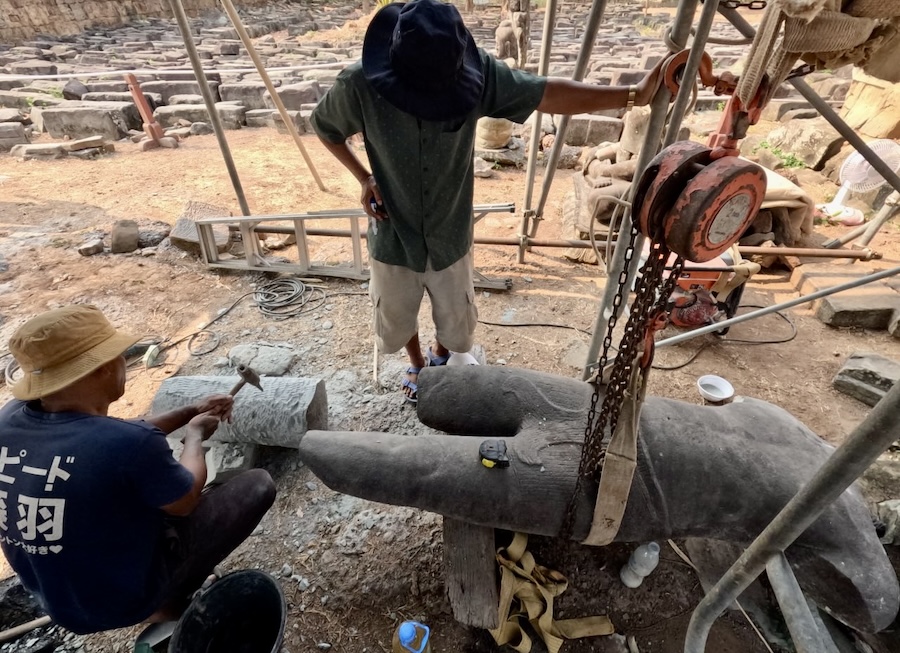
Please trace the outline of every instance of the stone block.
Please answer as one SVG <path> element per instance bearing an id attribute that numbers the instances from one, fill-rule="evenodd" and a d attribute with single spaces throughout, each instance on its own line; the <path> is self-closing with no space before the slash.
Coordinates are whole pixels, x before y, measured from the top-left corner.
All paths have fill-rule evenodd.
<path id="1" fill-rule="evenodd" d="M 235 101 L 246 107 L 249 110 L 259 110 L 267 108 L 264 96 L 268 96 L 265 84 L 261 82 L 242 82 L 223 84 L 219 87 L 220 96 L 223 101 Z"/>
<path id="2" fill-rule="evenodd" d="M 11 74 L 26 75 L 56 75 L 58 71 L 57 66 L 50 62 L 43 60 L 28 60 L 26 61 L 19 61 L 11 63 L 8 67 Z"/>
<path id="3" fill-rule="evenodd" d="M 225 129 L 240 129 L 244 123 L 244 117 L 247 110 L 244 106 L 219 102 L 216 106 L 222 124 Z"/>
<path id="4" fill-rule="evenodd" d="M 28 136 L 22 123 L 16 122 L 0 123 L 0 152 L 7 152 L 17 145 L 26 144 L 30 143 Z"/>
<path id="5" fill-rule="evenodd" d="M 114 141 L 128 136 L 130 128 L 141 128 L 141 121 L 135 105 L 128 103 L 112 102 L 108 103 L 69 103 L 60 106 L 43 109 L 41 113 L 42 128 L 54 138 L 67 138 L 78 139 L 98 135 L 107 140 Z"/>
<path id="6" fill-rule="evenodd" d="M 609 71 L 611 75 L 611 83 L 615 86 L 628 86 L 637 84 L 643 80 L 650 71 L 648 70 L 618 70 L 614 71 Z"/>
<path id="7" fill-rule="evenodd" d="M 75 151 L 69 153 L 70 156 L 80 159 L 85 160 L 89 160 L 94 159 L 102 155 L 105 152 L 100 148 L 88 148 Z"/>
<path id="8" fill-rule="evenodd" d="M 240 41 L 220 41 L 215 48 L 218 54 L 229 56 L 235 56 L 240 54 L 241 45 L 242 45 Z"/>
<path id="9" fill-rule="evenodd" d="M 802 108 L 798 109 L 794 109 L 784 112 L 780 118 L 780 122 L 787 123 L 796 120 L 803 120 L 816 118 L 819 115 L 816 109 L 810 108 Z"/>
<path id="10" fill-rule="evenodd" d="M 302 75 L 304 80 L 309 81 L 316 81 L 321 85 L 327 84 L 330 85 L 334 83 L 341 71 L 338 69 L 313 69 L 304 71 Z"/>
<path id="11" fill-rule="evenodd" d="M 104 245 L 102 239 L 95 239 L 83 244 L 77 248 L 78 253 L 83 256 L 90 256 L 103 253 L 104 249 Z"/>
<path id="12" fill-rule="evenodd" d="M 209 121 L 209 115 L 204 105 L 170 105 L 158 107 L 154 112 L 153 117 L 163 128 L 179 126 L 179 120 L 185 120 L 191 123 L 201 121 Z"/>
<path id="13" fill-rule="evenodd" d="M 303 118 L 300 111 L 292 110 L 287 110 L 288 117 L 294 125 L 299 134 L 307 133 Z M 271 117 L 274 127 L 281 133 L 287 134 L 288 130 L 284 123 L 282 116 L 278 111 L 273 111 Z"/>
<path id="14" fill-rule="evenodd" d="M 844 138 L 822 117 L 806 120 L 797 120 L 782 126 L 770 132 L 768 139 L 771 148 L 777 148 L 786 153 L 792 154 L 802 161 L 809 167 L 815 170 L 822 170 L 826 162 L 839 152 L 844 142 Z"/>
<path id="15" fill-rule="evenodd" d="M 900 339 L 900 311 L 896 311 L 891 317 L 888 323 L 887 330 L 889 334 L 895 338 Z"/>
<path id="16" fill-rule="evenodd" d="M 0 123 L 8 123 L 12 122 L 19 123 L 25 123 L 27 119 L 18 108 L 0 108 Z"/>
<path id="17" fill-rule="evenodd" d="M 12 90 L 0 91 L 0 107 L 14 108 L 27 110 L 33 107 L 46 107 L 55 106 L 64 103 L 65 101 L 50 95 L 14 89 Z"/>
<path id="18" fill-rule="evenodd" d="M 840 114 L 850 126 L 864 135 L 869 137 L 895 139 L 900 138 L 900 84 L 887 84 L 863 74 L 854 69 L 853 80 Z M 893 62 L 889 60 L 884 63 L 894 67 Z"/>
<path id="19" fill-rule="evenodd" d="M 850 80 L 832 77 L 811 85 L 819 94 L 823 98 L 838 101 L 842 101 L 846 99 L 851 84 Z"/>
<path id="20" fill-rule="evenodd" d="M 896 277 L 871 283 L 817 300 L 810 304 L 810 308 L 820 319 L 824 316 L 833 321 L 833 326 L 857 326 L 863 328 L 885 329 L 889 325 L 893 312 L 899 307 L 900 287 L 892 288 L 890 283 L 897 283 Z M 801 294 L 806 295 L 854 281 L 883 268 L 870 263 L 858 262 L 851 266 L 836 266 L 832 263 L 807 263 L 795 269 L 791 277 L 791 283 Z M 829 307 L 825 307 L 825 299 L 833 299 Z"/>
<path id="21" fill-rule="evenodd" d="M 90 93 L 112 93 L 129 92 L 129 88 L 127 83 L 123 81 L 102 81 L 98 82 L 89 82 L 86 85 Z"/>
<path id="22" fill-rule="evenodd" d="M 67 155 L 60 144 L 50 143 L 52 144 L 24 144 L 16 145 L 10 150 L 11 155 L 19 158 L 24 161 L 33 160 L 43 160 L 58 159 Z"/>
<path id="23" fill-rule="evenodd" d="M 273 120 L 273 116 L 276 112 L 270 109 L 254 109 L 246 111 L 245 118 L 247 127 L 267 127 L 272 125 Z"/>
<path id="24" fill-rule="evenodd" d="M 268 446 L 296 447 L 307 430 L 326 430 L 328 413 L 325 383 L 320 379 L 293 377 L 261 377 L 262 390 L 248 385 L 235 396 L 233 424 L 221 423 L 211 441 L 251 443 Z M 215 376 L 201 377 L 181 376 L 164 379 L 152 403 L 152 414 L 160 414 L 197 401 L 212 394 L 228 393 L 241 378 L 236 375 L 232 377 Z M 184 435 L 183 428 L 168 434 L 170 438 L 179 439 Z"/>
<path id="25" fill-rule="evenodd" d="M 888 289 L 871 288 L 862 287 L 823 298 L 816 312 L 816 317 L 825 324 L 836 327 L 850 327 L 879 330 L 886 330 L 895 312 L 900 310 L 900 295 Z"/>
<path id="26" fill-rule="evenodd" d="M 115 221 L 111 233 L 111 246 L 110 248 L 112 253 L 129 253 L 138 249 L 139 235 L 139 228 L 137 222 L 128 219 Z"/>
<path id="27" fill-rule="evenodd" d="M 643 70 L 651 70 L 663 59 L 663 55 L 655 54 L 648 54 L 642 56 L 639 63 L 639 67 Z"/>
<path id="28" fill-rule="evenodd" d="M 214 133 L 212 126 L 206 122 L 196 122 L 191 124 L 188 132 L 192 135 L 209 135 Z"/>
<path id="29" fill-rule="evenodd" d="M 76 79 L 70 79 L 65 85 L 62 90 L 63 98 L 67 100 L 81 100 L 89 91 L 88 87 L 83 83 Z"/>
<path id="30" fill-rule="evenodd" d="M 181 82 L 185 81 L 189 82 L 196 83 L 196 77 L 191 69 L 186 69 L 183 73 L 177 72 L 170 72 L 165 75 L 166 79 L 170 81 L 176 81 Z M 204 75 L 208 82 L 214 82 L 217 84 L 221 84 L 221 73 L 209 71 L 204 71 Z M 181 42 L 180 38 L 175 36 L 176 41 L 180 47 Z"/>
<path id="31" fill-rule="evenodd" d="M 131 92 L 113 92 L 90 92 L 85 94 L 81 99 L 86 102 L 116 102 L 133 103 L 134 101 Z M 157 93 L 143 93 L 151 111 L 164 103 L 161 95 Z"/>
<path id="32" fill-rule="evenodd" d="M 875 406 L 880 400 L 900 379 L 900 363 L 875 353 L 865 352 L 855 352 L 847 360 L 833 380 L 833 387 L 871 406 Z"/>
<path id="33" fill-rule="evenodd" d="M 164 102 L 168 104 L 172 95 L 201 95 L 200 86 L 196 81 L 180 81 L 169 80 L 165 81 L 150 81 L 141 83 L 141 89 L 145 92 L 159 93 L 162 97 Z M 209 81 L 208 84 L 213 96 L 214 100 L 219 101 L 218 89 L 219 82 L 215 81 Z"/>
<path id="34" fill-rule="evenodd" d="M 319 101 L 323 94 L 318 82 L 313 80 L 294 84 L 286 85 L 276 89 L 276 91 L 286 109 L 299 111 L 303 104 L 315 103 Z M 267 90 L 262 97 L 265 104 L 265 108 L 275 108 L 275 104 Z"/>
<path id="35" fill-rule="evenodd" d="M 228 351 L 228 358 L 233 366 L 246 365 L 262 376 L 282 376 L 288 372 L 294 360 L 296 352 L 291 347 L 270 345 L 266 343 L 239 344 Z"/>
<path id="36" fill-rule="evenodd" d="M 175 223 L 169 236 L 171 244 L 178 248 L 198 256 L 201 254 L 199 234 L 196 225 L 194 221 L 186 218 L 179 218 Z M 227 228 L 216 224 L 213 229 L 217 247 L 217 252 L 222 253 L 227 249 L 230 237 Z"/>
<path id="37" fill-rule="evenodd" d="M 174 137 L 179 139 L 183 139 L 192 135 L 190 126 L 186 126 L 184 127 L 170 128 L 165 131 L 165 136 Z M 195 124 L 204 124 L 202 123 L 192 123 Z"/>
<path id="38" fill-rule="evenodd" d="M 784 114 L 790 111 L 801 109 L 809 109 L 813 107 L 805 100 L 788 99 L 780 100 L 775 99 L 769 102 L 763 110 L 760 119 L 775 122 L 779 122 Z"/>
<path id="39" fill-rule="evenodd" d="M 571 116 L 565 138 L 565 144 L 577 146 L 596 145 L 605 142 L 618 142 L 622 136 L 623 126 L 623 120 L 590 114 L 579 114 Z"/>
<path id="40" fill-rule="evenodd" d="M 195 223 L 197 219 L 217 217 L 228 217 L 232 214 L 226 209 L 198 202 L 191 201 L 186 204 L 182 214 L 176 222 L 169 235 L 170 241 L 173 246 L 199 256 L 201 252 L 199 244 L 199 237 Z M 230 240 L 230 234 L 227 226 L 218 224 L 212 227 L 218 253 L 226 251 Z"/>
<path id="41" fill-rule="evenodd" d="M 158 107 L 154 113 L 154 117 L 163 128 L 180 126 L 179 121 L 184 120 L 191 124 L 197 122 L 209 122 L 209 116 L 206 106 L 202 104 L 198 105 L 190 104 L 186 105 L 171 105 Z M 246 110 L 243 106 L 223 103 L 217 103 L 216 107 L 223 125 L 224 129 L 240 129 L 243 123 L 243 116 Z"/>
<path id="42" fill-rule="evenodd" d="M 176 105 L 203 105 L 205 102 L 201 95 L 185 94 L 178 94 L 170 96 L 169 100 L 169 104 Z"/>
<path id="43" fill-rule="evenodd" d="M 102 136 L 94 136 L 67 142 L 63 144 L 63 148 L 68 152 L 72 152 L 92 148 L 102 148 L 105 143 Z"/>
<path id="44" fill-rule="evenodd" d="M 784 168 L 784 163 L 782 159 L 767 149 L 759 149 L 756 153 L 756 161 L 763 167 L 773 171 L 776 171 Z"/>

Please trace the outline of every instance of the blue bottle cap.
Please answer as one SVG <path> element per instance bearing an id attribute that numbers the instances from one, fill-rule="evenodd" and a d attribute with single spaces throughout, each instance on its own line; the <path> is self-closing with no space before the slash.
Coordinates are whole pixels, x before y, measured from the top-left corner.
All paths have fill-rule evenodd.
<path id="1" fill-rule="evenodd" d="M 414 642 L 417 633 L 415 623 L 410 621 L 406 621 L 401 624 L 399 628 L 398 635 L 400 643 L 409 649 L 410 645 Z"/>

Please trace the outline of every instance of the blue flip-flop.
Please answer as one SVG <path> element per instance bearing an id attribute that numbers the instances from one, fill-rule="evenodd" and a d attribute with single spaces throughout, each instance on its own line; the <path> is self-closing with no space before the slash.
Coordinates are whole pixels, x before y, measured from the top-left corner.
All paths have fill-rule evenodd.
<path id="1" fill-rule="evenodd" d="M 443 356 L 438 356 L 433 353 L 430 345 L 426 353 L 426 360 L 428 366 L 441 366 L 446 365 L 450 358 L 450 354 Z"/>
<path id="2" fill-rule="evenodd" d="M 404 393 L 404 398 L 410 403 L 417 404 L 417 384 L 409 379 L 406 375 L 411 374 L 419 374 L 422 368 L 412 367 L 407 368 L 402 381 L 402 389 L 409 388 L 412 392 L 411 396 Z"/>

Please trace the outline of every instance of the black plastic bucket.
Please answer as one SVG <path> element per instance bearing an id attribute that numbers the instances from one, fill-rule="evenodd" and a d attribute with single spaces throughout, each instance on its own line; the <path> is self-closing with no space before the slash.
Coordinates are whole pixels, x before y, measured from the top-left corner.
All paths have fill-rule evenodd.
<path id="1" fill-rule="evenodd" d="M 230 574 L 213 583 L 209 589 L 194 599 L 177 624 L 169 644 L 168 653 L 280 653 L 286 619 L 286 604 L 280 585 L 269 575 L 255 570 L 242 570 Z"/>

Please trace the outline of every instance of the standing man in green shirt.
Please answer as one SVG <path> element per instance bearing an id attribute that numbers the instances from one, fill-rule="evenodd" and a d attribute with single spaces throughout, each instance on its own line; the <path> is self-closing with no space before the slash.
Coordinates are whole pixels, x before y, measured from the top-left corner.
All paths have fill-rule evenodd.
<path id="1" fill-rule="evenodd" d="M 371 272 L 370 295 L 373 302 L 376 343 L 380 352 L 391 353 L 405 347 L 411 362 L 401 386 L 408 401 L 417 401 L 417 376 L 423 365 L 445 365 L 452 351 L 467 352 L 473 348 L 477 314 L 474 298 L 472 245 L 473 239 L 474 138 L 477 120 L 484 115 L 522 123 L 536 110 L 550 114 L 572 114 L 649 104 L 659 82 L 659 65 L 638 85 L 627 87 L 594 86 L 564 79 L 547 79 L 509 68 L 476 46 L 456 7 L 437 0 L 417 0 L 387 5 L 374 16 L 365 36 L 361 61 L 346 68 L 313 112 L 311 121 L 322 143 L 361 183 L 361 204 L 371 219 L 367 238 Z M 417 318 L 424 290 L 429 292 L 436 332 L 434 344 L 423 354 L 419 340 Z M 371 172 L 361 163 L 346 141 L 357 132 L 363 134 Z"/>

